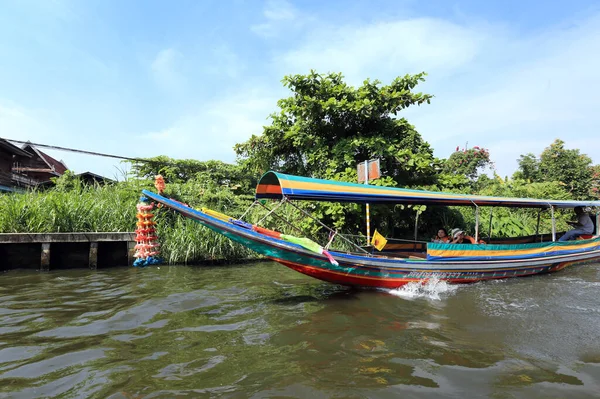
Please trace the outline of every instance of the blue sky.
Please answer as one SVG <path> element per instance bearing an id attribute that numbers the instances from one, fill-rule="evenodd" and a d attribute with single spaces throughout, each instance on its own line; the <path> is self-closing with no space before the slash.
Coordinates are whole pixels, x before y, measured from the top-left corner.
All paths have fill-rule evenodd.
<path id="1" fill-rule="evenodd" d="M 418 1 L 414 0 L 364 1 L 334 1 L 242 0 L 220 1 L 0 0 L 0 137 L 137 157 L 164 155 L 176 158 L 235 160 L 233 145 L 261 132 L 278 99 L 288 94 L 280 82 L 284 74 L 309 72 L 342 72 L 353 85 L 369 77 L 387 82 L 399 75 L 427 71 L 429 80 L 418 88 L 435 96 L 432 104 L 407 110 L 404 115 L 435 149 L 436 156 L 446 157 L 459 145 L 489 147 L 499 175 L 510 175 L 516 169 L 518 156 L 530 152 L 538 154 L 556 138 L 564 140 L 568 148 L 578 148 L 600 164 L 600 99 L 600 5 L 595 1 Z M 90 171 L 112 177 L 123 167 L 117 160 L 47 150 L 77 172 Z"/>

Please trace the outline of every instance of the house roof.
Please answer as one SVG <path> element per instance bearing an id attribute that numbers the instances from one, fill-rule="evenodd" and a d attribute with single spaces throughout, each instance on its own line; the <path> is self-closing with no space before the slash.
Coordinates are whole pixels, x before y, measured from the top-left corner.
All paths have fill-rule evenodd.
<path id="1" fill-rule="evenodd" d="M 25 144 L 22 148 L 23 150 L 28 149 L 37 154 L 48 166 L 51 169 L 58 174 L 61 175 L 68 169 L 66 165 L 61 161 L 57 160 L 45 153 L 39 150 L 30 144 Z"/>
<path id="2" fill-rule="evenodd" d="M 32 157 L 32 154 L 14 145 L 8 141 L 0 138 L 0 147 L 6 150 L 10 153 L 16 155 L 28 157 Z"/>
<path id="3" fill-rule="evenodd" d="M 98 181 L 110 182 L 114 182 L 114 180 L 100 175 L 94 173 L 89 171 L 85 171 L 87 172 L 83 172 L 76 175 L 77 176 L 81 178 L 85 178 L 92 179 Z"/>

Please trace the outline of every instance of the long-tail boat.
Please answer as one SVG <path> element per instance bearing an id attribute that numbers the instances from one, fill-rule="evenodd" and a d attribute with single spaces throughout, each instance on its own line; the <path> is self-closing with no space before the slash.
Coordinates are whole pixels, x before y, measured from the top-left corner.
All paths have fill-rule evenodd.
<path id="1" fill-rule="evenodd" d="M 179 202 L 146 190 L 142 193 L 152 199 L 252 250 L 303 274 L 335 284 L 365 287 L 397 288 L 407 283 L 435 278 L 452 283 L 465 283 L 493 279 L 526 276 L 557 271 L 571 265 L 600 260 L 600 212 L 595 215 L 596 230 L 593 235 L 583 236 L 576 240 L 561 242 L 557 240 L 555 214 L 556 208 L 600 207 L 600 201 L 577 201 L 495 197 L 394 188 L 293 176 L 270 171 L 261 177 L 256 188 L 255 203 L 264 206 L 264 199 L 275 200 L 276 206 L 269 210 L 267 215 L 273 218 L 281 205 L 288 204 L 312 218 L 308 212 L 298 205 L 300 201 L 318 201 L 384 204 L 459 206 L 475 207 L 475 244 L 458 244 L 423 242 L 414 241 L 389 244 L 378 253 L 371 247 L 361 246 L 330 228 L 330 238 L 335 236 L 346 243 L 350 250 L 332 250 L 328 244 L 322 246 L 309 239 L 290 236 L 206 209 L 197 210 Z M 479 222 L 479 208 L 497 207 L 536 208 L 549 211 L 552 222 L 552 233 L 480 243 Z"/>

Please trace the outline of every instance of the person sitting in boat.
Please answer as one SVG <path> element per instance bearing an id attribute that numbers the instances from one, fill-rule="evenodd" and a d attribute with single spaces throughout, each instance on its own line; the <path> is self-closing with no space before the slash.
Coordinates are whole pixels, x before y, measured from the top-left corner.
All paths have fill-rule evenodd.
<path id="1" fill-rule="evenodd" d="M 474 243 L 475 239 L 469 236 L 464 231 L 460 229 L 456 228 L 451 231 L 453 240 L 452 238 L 451 244 L 469 244 Z"/>
<path id="2" fill-rule="evenodd" d="M 567 241 L 578 237 L 583 234 L 593 234 L 594 230 L 594 225 L 589 215 L 585 212 L 583 207 L 578 206 L 574 208 L 574 211 L 577 216 L 577 221 L 572 221 L 566 222 L 576 228 L 566 232 L 558 241 Z"/>
<path id="3" fill-rule="evenodd" d="M 448 243 L 450 242 L 450 238 L 445 228 L 440 228 L 437 233 L 432 239 L 432 242 L 437 243 Z"/>

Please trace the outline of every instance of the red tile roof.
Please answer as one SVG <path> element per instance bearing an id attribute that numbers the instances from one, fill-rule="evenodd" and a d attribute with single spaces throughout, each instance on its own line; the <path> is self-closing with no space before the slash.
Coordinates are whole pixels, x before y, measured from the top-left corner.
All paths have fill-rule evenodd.
<path id="1" fill-rule="evenodd" d="M 57 160 L 45 153 L 41 151 L 34 146 L 30 144 L 25 144 L 22 148 L 23 150 L 30 149 L 34 153 L 38 154 L 41 159 L 47 164 L 49 168 L 54 170 L 57 175 L 62 175 L 68 169 L 66 165 L 62 162 Z"/>
<path id="2" fill-rule="evenodd" d="M 61 175 L 68 169 L 66 165 L 43 152 L 39 150 L 38 151 L 39 153 L 50 166 L 50 167 L 54 168 L 55 172 L 56 172 Z"/>

